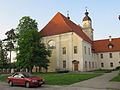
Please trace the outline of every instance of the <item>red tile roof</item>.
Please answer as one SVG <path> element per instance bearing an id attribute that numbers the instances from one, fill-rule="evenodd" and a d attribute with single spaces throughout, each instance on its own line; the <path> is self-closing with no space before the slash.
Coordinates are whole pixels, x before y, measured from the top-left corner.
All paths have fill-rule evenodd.
<path id="1" fill-rule="evenodd" d="M 94 52 L 98 53 L 103 52 L 115 52 L 120 51 L 120 38 L 113 38 L 111 42 L 108 40 L 110 39 L 100 40 L 93 41 L 93 47 L 92 47 Z M 114 46 L 111 48 L 109 48 L 109 44 L 110 45 Z"/>
<path id="2" fill-rule="evenodd" d="M 89 38 L 82 30 L 82 28 L 74 23 L 66 17 L 60 13 L 58 12 L 52 19 L 40 32 L 41 35 L 45 37 L 45 36 L 49 36 L 56 35 L 69 32 L 75 32 L 75 33 L 86 41 L 90 43 L 92 43 L 92 42 Z"/>

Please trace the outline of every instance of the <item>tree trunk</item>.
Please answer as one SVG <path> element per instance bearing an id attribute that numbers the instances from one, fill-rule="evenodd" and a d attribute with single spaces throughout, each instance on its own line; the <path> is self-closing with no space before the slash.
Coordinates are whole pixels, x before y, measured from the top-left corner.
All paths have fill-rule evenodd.
<path id="1" fill-rule="evenodd" d="M 46 67 L 45 70 L 46 68 L 46 74 L 48 70 Z"/>
<path id="2" fill-rule="evenodd" d="M 29 67 L 29 73 L 32 73 L 32 69 L 33 69 L 30 65 Z"/>
<path id="3" fill-rule="evenodd" d="M 41 67 L 39 65 L 39 72 L 41 72 Z"/>

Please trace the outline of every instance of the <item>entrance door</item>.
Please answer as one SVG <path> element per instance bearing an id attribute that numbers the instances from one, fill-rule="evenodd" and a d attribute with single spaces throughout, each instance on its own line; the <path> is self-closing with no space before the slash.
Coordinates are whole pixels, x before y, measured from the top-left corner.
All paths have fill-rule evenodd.
<path id="1" fill-rule="evenodd" d="M 74 63 L 74 71 L 78 71 L 78 63 Z"/>
<path id="2" fill-rule="evenodd" d="M 71 62 L 73 63 L 73 69 L 74 71 L 78 71 L 79 61 L 75 60 Z"/>

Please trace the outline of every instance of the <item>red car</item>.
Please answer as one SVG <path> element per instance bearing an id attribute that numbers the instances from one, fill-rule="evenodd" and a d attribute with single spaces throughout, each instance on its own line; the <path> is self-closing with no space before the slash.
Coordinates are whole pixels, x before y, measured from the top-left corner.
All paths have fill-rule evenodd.
<path id="1" fill-rule="evenodd" d="M 28 88 L 30 87 L 37 86 L 42 86 L 40 85 L 44 84 L 44 79 L 43 79 L 39 77 L 33 76 L 29 73 L 25 72 L 18 72 L 14 73 L 11 77 L 10 75 L 7 79 L 8 81 L 8 83 L 10 86 L 17 85 L 23 85 Z"/>

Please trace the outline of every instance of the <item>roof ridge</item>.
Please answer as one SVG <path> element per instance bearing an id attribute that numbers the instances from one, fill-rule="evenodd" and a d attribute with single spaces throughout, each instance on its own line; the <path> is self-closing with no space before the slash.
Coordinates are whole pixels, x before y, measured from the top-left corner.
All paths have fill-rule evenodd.
<path id="1" fill-rule="evenodd" d="M 108 38 L 109 39 L 104 39 L 94 40 L 94 42 L 97 41 L 105 41 L 110 39 Z M 113 40 L 118 39 L 120 39 L 120 38 L 112 38 Z"/>
<path id="2" fill-rule="evenodd" d="M 67 26 L 68 27 L 69 27 L 72 32 L 72 30 L 71 26 L 69 26 L 66 22 L 67 18 L 68 17 L 66 17 L 62 14 L 59 12 L 58 12 L 62 17 L 62 18 L 64 22 Z"/>

